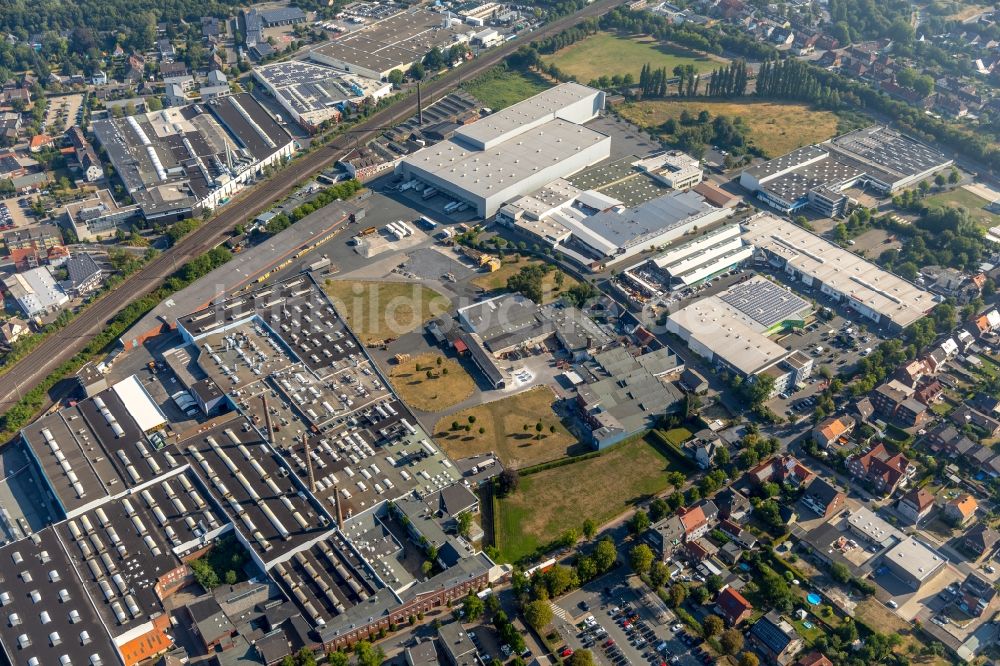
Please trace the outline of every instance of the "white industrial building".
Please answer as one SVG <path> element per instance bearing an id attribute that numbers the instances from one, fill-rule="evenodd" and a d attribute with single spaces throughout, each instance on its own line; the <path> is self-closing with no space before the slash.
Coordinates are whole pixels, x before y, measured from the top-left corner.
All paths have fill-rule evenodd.
<path id="1" fill-rule="evenodd" d="M 253 76 L 302 127 L 311 132 L 315 131 L 327 120 L 339 121 L 343 114 L 350 106 L 360 104 L 366 100 L 376 102 L 392 93 L 392 83 L 350 74 L 320 64 L 292 60 L 261 65 L 252 70 Z"/>
<path id="2" fill-rule="evenodd" d="M 4 289 L 27 317 L 34 317 L 57 311 L 69 301 L 69 297 L 56 281 L 47 267 L 38 267 L 22 272 L 13 274 L 3 280 Z"/>
<path id="3" fill-rule="evenodd" d="M 416 180 L 456 200 L 475 207 L 480 217 L 492 217 L 506 202 L 536 190 L 555 180 L 568 176 L 610 156 L 611 138 L 583 126 L 604 108 L 605 92 L 574 83 L 564 83 L 455 131 L 452 138 L 416 152 L 403 159 L 396 168 L 405 180 Z"/>
<path id="4" fill-rule="evenodd" d="M 699 160 L 693 158 L 680 151 L 667 151 L 639 160 L 633 164 L 636 168 L 647 173 L 656 180 L 676 190 L 688 189 L 698 184 L 703 179 L 703 172 Z"/>
<path id="5" fill-rule="evenodd" d="M 808 302 L 762 276 L 757 276 L 719 293 L 696 301 L 668 316 L 666 324 L 667 330 L 681 338 L 692 351 L 718 367 L 748 379 L 766 372 L 775 378 L 775 394 L 804 381 L 812 372 L 812 359 L 800 352 L 784 348 L 769 338 L 769 334 L 790 324 L 799 325 L 811 308 Z"/>
<path id="6" fill-rule="evenodd" d="M 766 255 L 769 262 L 804 284 L 845 303 L 865 317 L 899 331 L 926 315 L 938 303 L 938 297 L 860 257 L 792 223 L 769 214 L 760 214 L 743 222 L 744 239 Z"/>
<path id="7" fill-rule="evenodd" d="M 842 191 L 854 186 L 869 187 L 883 194 L 889 194 L 913 185 L 954 162 L 942 153 L 912 138 L 882 126 L 875 126 L 854 131 L 820 144 L 802 147 L 765 163 L 748 168 L 741 173 L 740 184 L 771 206 L 784 213 L 790 213 L 808 206 L 826 216 L 834 216 L 845 212 L 849 199 Z"/>
<path id="8" fill-rule="evenodd" d="M 743 240 L 739 224 L 727 224 L 688 241 L 671 247 L 664 252 L 623 271 L 622 277 L 651 297 L 667 291 L 684 289 L 731 269 L 753 257 L 754 247 Z"/>

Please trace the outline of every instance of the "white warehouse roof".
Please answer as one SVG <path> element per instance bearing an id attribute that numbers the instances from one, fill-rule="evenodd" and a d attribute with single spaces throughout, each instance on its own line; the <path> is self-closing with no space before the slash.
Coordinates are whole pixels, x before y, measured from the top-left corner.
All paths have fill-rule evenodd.
<path id="1" fill-rule="evenodd" d="M 165 416 L 135 375 L 131 375 L 125 379 L 115 384 L 112 388 L 142 432 L 148 432 L 161 426 L 168 421 Z"/>

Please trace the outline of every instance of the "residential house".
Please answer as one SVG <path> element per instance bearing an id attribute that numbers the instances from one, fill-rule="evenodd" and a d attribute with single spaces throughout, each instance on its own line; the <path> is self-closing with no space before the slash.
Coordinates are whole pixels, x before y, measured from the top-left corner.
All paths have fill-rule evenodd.
<path id="1" fill-rule="evenodd" d="M 773 663 L 779 666 L 787 666 L 792 663 L 795 654 L 800 651 L 803 645 L 802 639 L 790 623 L 774 611 L 770 611 L 756 622 L 750 629 L 750 642 L 765 658 L 764 663 Z"/>
<path id="2" fill-rule="evenodd" d="M 824 655 L 818 651 L 814 651 L 800 658 L 795 664 L 795 666 L 833 666 L 833 663 Z"/>
<path id="3" fill-rule="evenodd" d="M 737 522 L 746 520 L 749 516 L 752 510 L 752 506 L 748 498 L 731 486 L 721 491 L 714 497 L 714 501 L 719 509 L 719 515 L 721 519 L 726 519 Z"/>
<path id="4" fill-rule="evenodd" d="M 750 532 L 744 529 L 738 524 L 728 519 L 724 519 L 719 522 L 719 527 L 732 541 L 744 549 L 752 549 L 756 547 L 758 542 L 756 537 Z"/>
<path id="5" fill-rule="evenodd" d="M 685 510 L 678 516 L 683 526 L 685 539 L 689 541 L 694 540 L 704 535 L 709 529 L 710 525 L 701 506 L 695 506 Z"/>
<path id="6" fill-rule="evenodd" d="M 653 524 L 643 537 L 663 562 L 672 555 L 683 543 L 685 536 L 685 526 L 678 516 L 669 516 Z"/>
<path id="7" fill-rule="evenodd" d="M 31 332 L 28 323 L 22 319 L 15 317 L 3 320 L 0 324 L 0 340 L 3 344 L 10 345 Z"/>
<path id="8" fill-rule="evenodd" d="M 964 493 L 946 503 L 943 510 L 943 517 L 955 526 L 962 526 L 967 524 L 974 516 L 978 508 L 978 503 L 976 499 L 968 493 Z"/>
<path id="9" fill-rule="evenodd" d="M 949 418 L 958 426 L 971 425 L 984 433 L 987 437 L 991 438 L 1000 435 L 1000 420 L 987 415 L 967 405 L 963 405 L 950 414 Z"/>
<path id="10" fill-rule="evenodd" d="M 907 386 L 911 387 L 915 387 L 921 378 L 926 374 L 927 370 L 926 366 L 922 360 L 916 359 L 904 365 L 897 369 L 894 377 Z"/>
<path id="11" fill-rule="evenodd" d="M 771 458 L 761 463 L 747 472 L 749 479 L 758 485 L 770 482 L 786 483 L 795 488 L 806 484 L 817 476 L 794 457 L 789 455 L 783 455 Z"/>
<path id="12" fill-rule="evenodd" d="M 923 357 L 923 360 L 928 369 L 932 373 L 938 373 L 943 371 L 949 359 L 945 351 L 938 347 Z"/>
<path id="13" fill-rule="evenodd" d="M 993 553 L 1000 538 L 1000 532 L 990 527 L 984 523 L 979 523 L 967 531 L 962 541 L 962 544 L 965 550 L 974 555 L 976 560 L 988 557 Z"/>
<path id="14" fill-rule="evenodd" d="M 857 422 L 853 417 L 846 415 L 831 417 L 819 422 L 814 428 L 812 432 L 813 440 L 821 447 L 825 449 L 840 443 L 846 442 L 848 438 L 855 428 Z"/>
<path id="15" fill-rule="evenodd" d="M 52 148 L 55 144 L 53 138 L 46 134 L 37 134 L 30 139 L 29 146 L 29 153 L 38 153 L 47 148 Z"/>
<path id="16" fill-rule="evenodd" d="M 709 384 L 705 377 L 695 370 L 686 367 L 681 376 L 680 382 L 683 388 L 688 391 L 695 394 L 704 394 L 709 388 Z"/>
<path id="17" fill-rule="evenodd" d="M 914 395 L 914 399 L 926 406 L 929 407 L 938 401 L 943 392 L 943 386 L 938 380 L 934 379 L 919 384 Z"/>
<path id="18" fill-rule="evenodd" d="M 84 252 L 75 254 L 68 259 L 65 264 L 68 276 L 64 289 L 68 293 L 78 296 L 83 296 L 101 286 L 103 271 L 90 254 Z"/>
<path id="19" fill-rule="evenodd" d="M 850 457 L 847 461 L 847 469 L 853 477 L 860 479 L 868 484 L 877 492 L 887 496 L 900 487 L 904 487 L 916 472 L 916 468 L 906 457 L 899 453 L 891 454 L 883 443 L 879 443 L 864 453 Z"/>
<path id="20" fill-rule="evenodd" d="M 961 584 L 957 605 L 964 612 L 974 617 L 982 617 L 993 602 L 997 595 L 997 591 L 992 582 L 982 577 L 977 572 L 971 572 Z"/>
<path id="21" fill-rule="evenodd" d="M 750 617 L 754 608 L 750 602 L 738 591 L 731 586 L 727 586 L 717 594 L 716 605 L 720 615 L 724 618 L 729 627 L 736 627 Z"/>
<path id="22" fill-rule="evenodd" d="M 97 155 L 90 143 L 86 138 L 81 128 L 74 125 L 67 132 L 74 149 L 77 160 L 83 172 L 85 179 L 89 182 L 94 182 L 103 178 L 103 168 Z"/>
<path id="23" fill-rule="evenodd" d="M 896 413 L 901 404 L 911 397 L 915 391 L 912 387 L 908 386 L 897 380 L 892 380 L 877 387 L 870 395 L 875 411 L 885 418 L 892 419 L 896 417 Z"/>
<path id="24" fill-rule="evenodd" d="M 934 506 L 934 495 L 920 487 L 919 489 L 914 489 L 905 494 L 896 504 L 897 511 L 901 516 L 912 524 L 917 524 L 922 520 L 930 513 Z"/>
<path id="25" fill-rule="evenodd" d="M 715 464 L 715 457 L 719 450 L 726 448 L 724 443 L 712 430 L 704 429 L 696 433 L 694 437 L 683 444 L 681 448 L 686 457 L 703 470 L 711 469 Z"/>
<path id="26" fill-rule="evenodd" d="M 806 488 L 801 502 L 813 512 L 827 519 L 839 513 L 844 506 L 846 497 L 845 493 L 821 478 L 816 476 Z"/>
<path id="27" fill-rule="evenodd" d="M 1000 326 L 1000 312 L 996 309 L 991 309 L 976 318 L 974 324 L 976 333 L 981 337 L 989 333 L 996 331 Z"/>

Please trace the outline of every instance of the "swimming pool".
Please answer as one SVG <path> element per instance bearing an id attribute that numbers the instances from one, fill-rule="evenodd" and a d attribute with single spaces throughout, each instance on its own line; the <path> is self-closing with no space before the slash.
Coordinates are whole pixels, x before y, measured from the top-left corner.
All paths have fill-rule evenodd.
<path id="1" fill-rule="evenodd" d="M 819 604 L 822 600 L 818 594 L 814 593 L 809 593 L 806 598 L 810 605 L 815 605 Z"/>

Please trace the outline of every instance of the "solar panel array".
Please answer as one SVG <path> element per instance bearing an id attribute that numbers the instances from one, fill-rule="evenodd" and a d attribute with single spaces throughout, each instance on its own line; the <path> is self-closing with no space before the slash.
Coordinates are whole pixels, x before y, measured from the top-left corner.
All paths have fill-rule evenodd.
<path id="1" fill-rule="evenodd" d="M 754 320 L 767 329 L 785 320 L 797 318 L 799 314 L 810 307 L 809 303 L 788 290 L 766 279 L 761 279 L 739 283 L 720 295 L 720 299 Z"/>

